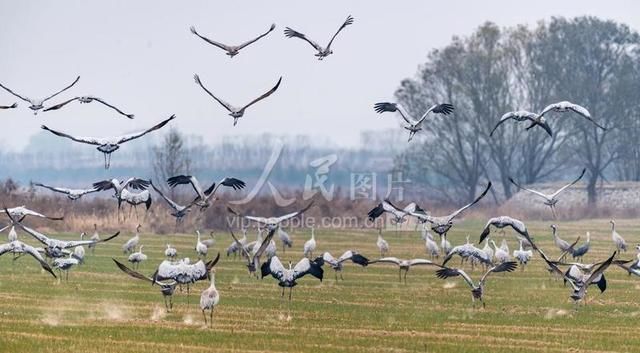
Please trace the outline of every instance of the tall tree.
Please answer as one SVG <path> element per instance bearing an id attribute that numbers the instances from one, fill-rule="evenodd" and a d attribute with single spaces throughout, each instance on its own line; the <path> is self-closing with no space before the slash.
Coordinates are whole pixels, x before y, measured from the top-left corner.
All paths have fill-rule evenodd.
<path id="1" fill-rule="evenodd" d="M 189 174 L 191 166 L 190 154 L 184 143 L 184 137 L 177 129 L 171 128 L 165 135 L 161 144 L 152 148 L 153 158 L 153 165 L 155 181 L 154 185 L 171 195 L 171 198 L 175 199 L 175 188 L 167 189 L 165 181 L 170 177 L 181 174 Z"/>

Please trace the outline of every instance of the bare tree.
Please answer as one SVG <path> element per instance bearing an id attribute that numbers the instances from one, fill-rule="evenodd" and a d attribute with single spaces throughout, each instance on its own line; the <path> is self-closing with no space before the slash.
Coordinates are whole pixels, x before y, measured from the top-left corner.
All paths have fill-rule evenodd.
<path id="1" fill-rule="evenodd" d="M 165 135 L 161 144 L 152 148 L 153 157 L 153 166 L 155 185 L 159 188 L 171 195 L 171 198 L 175 198 L 175 189 L 166 187 L 165 181 L 170 177 L 180 174 L 189 174 L 191 167 L 190 151 L 185 147 L 184 138 L 182 134 L 177 129 L 171 128 Z"/>

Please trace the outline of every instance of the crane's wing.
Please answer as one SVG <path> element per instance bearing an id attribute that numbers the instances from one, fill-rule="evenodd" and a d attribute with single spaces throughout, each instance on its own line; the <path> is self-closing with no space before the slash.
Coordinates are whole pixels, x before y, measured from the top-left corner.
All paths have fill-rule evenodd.
<path id="1" fill-rule="evenodd" d="M 579 290 L 578 296 L 583 297 L 587 289 L 587 287 L 597 279 L 604 275 L 605 270 L 610 266 L 617 253 L 615 250 L 613 254 L 596 269 L 594 270 L 584 283 L 584 284 Z M 601 288 L 599 284 L 601 292 L 604 292 L 604 289 L 606 289 L 606 282 Z"/>
<path id="2" fill-rule="evenodd" d="M 270 274 L 275 278 L 279 280 L 283 277 L 285 269 L 281 262 L 277 256 L 273 256 L 266 262 L 262 264 L 261 269 L 261 274 L 262 278 Z"/>
<path id="3" fill-rule="evenodd" d="M 263 217 L 259 217 L 249 216 L 242 214 L 236 211 L 229 207 L 227 207 L 227 211 L 239 217 L 240 217 L 253 221 L 260 223 L 265 224 L 268 222 L 268 219 Z"/>
<path id="4" fill-rule="evenodd" d="M 170 207 L 177 211 L 180 206 L 177 203 L 170 199 L 165 195 L 152 183 L 151 184 L 152 188 L 168 203 Z"/>
<path id="5" fill-rule="evenodd" d="M 270 27 L 270 29 L 266 32 L 253 39 L 241 44 L 237 46 L 237 50 L 240 50 L 249 45 L 253 43 L 267 35 L 275 29 L 276 25 L 274 24 L 273 23 Z"/>
<path id="6" fill-rule="evenodd" d="M 460 269 L 454 268 L 442 267 L 442 268 L 436 271 L 436 276 L 441 279 L 445 279 L 460 276 L 464 279 L 467 284 L 472 288 L 474 288 L 474 284 L 472 280 L 467 273 Z"/>
<path id="7" fill-rule="evenodd" d="M 208 199 L 215 195 L 220 186 L 230 187 L 234 190 L 238 190 L 242 189 L 246 186 L 245 182 L 236 178 L 230 177 L 225 177 L 220 181 L 216 184 L 215 182 L 208 188 L 204 191 L 205 198 Z"/>
<path id="8" fill-rule="evenodd" d="M 244 106 L 241 110 L 243 110 L 247 108 L 257 102 L 261 100 L 266 98 L 275 92 L 278 88 L 281 82 L 282 78 L 283 77 L 280 77 L 275 86 L 265 93 Z"/>
<path id="9" fill-rule="evenodd" d="M 226 109 L 230 112 L 232 112 L 234 108 L 228 103 L 212 94 L 202 83 L 199 77 L 199 75 L 195 74 L 194 77 L 195 82 L 209 95 L 213 98 Z"/>
<path id="10" fill-rule="evenodd" d="M 179 176 L 174 176 L 167 179 L 168 185 L 173 188 L 177 185 L 191 184 L 197 195 L 201 198 L 205 198 L 206 194 L 203 190 L 198 180 L 194 176 L 188 175 L 177 175 Z"/>
<path id="11" fill-rule="evenodd" d="M 149 282 L 150 283 L 154 283 L 154 282 L 153 278 L 144 275 L 129 268 L 123 264 L 112 258 L 112 259 L 118 267 L 121 270 L 130 276 L 134 278 Z"/>
<path id="12" fill-rule="evenodd" d="M 298 38 L 302 39 L 306 41 L 313 47 L 318 51 L 321 52 L 323 51 L 323 48 L 315 42 L 308 38 L 302 33 L 294 30 L 289 27 L 286 27 L 284 31 L 285 36 L 289 38 L 295 37 Z"/>
<path id="13" fill-rule="evenodd" d="M 410 266 L 423 265 L 433 265 L 433 262 L 429 260 L 423 259 L 413 259 L 409 261 Z"/>
<path id="14" fill-rule="evenodd" d="M 194 26 L 191 26 L 190 29 L 191 33 L 192 33 L 199 37 L 210 44 L 215 46 L 226 51 L 231 51 L 231 47 L 227 45 L 220 43 L 208 38 L 201 35 L 197 32 Z"/>
<path id="15" fill-rule="evenodd" d="M 397 265 L 399 265 L 401 261 L 401 260 L 395 257 L 384 257 L 386 258 L 382 258 L 367 262 L 370 264 L 377 263 L 391 263 Z"/>
<path id="16" fill-rule="evenodd" d="M 577 113 L 583 117 L 591 122 L 599 128 L 603 130 L 607 130 L 607 128 L 606 128 L 595 121 L 591 116 L 588 110 L 585 108 L 581 106 L 576 104 L 569 105 L 569 109 L 576 113 Z"/>
<path id="17" fill-rule="evenodd" d="M 176 117 L 177 116 L 173 115 L 172 116 L 165 120 L 148 129 L 143 131 L 130 134 L 119 137 L 116 138 L 117 142 L 117 144 L 121 144 L 141 137 L 149 133 L 157 130 L 165 126 L 167 123 L 176 118 Z"/>
<path id="18" fill-rule="evenodd" d="M 81 76 L 77 76 L 77 77 L 71 84 L 59 91 L 43 99 L 43 102 L 45 102 L 50 99 L 71 88 L 72 87 L 79 81 L 80 77 Z"/>
<path id="19" fill-rule="evenodd" d="M 136 190 L 145 190 L 150 186 L 150 182 L 149 180 L 135 177 L 131 177 L 124 182 L 123 188 L 125 188 L 130 187 Z"/>
<path id="20" fill-rule="evenodd" d="M 509 176 L 509 181 L 513 184 L 520 189 L 524 190 L 537 195 L 545 199 L 549 198 L 548 197 L 547 195 L 543 194 L 544 193 L 532 189 L 526 188 L 520 185 L 516 182 L 510 177 Z"/>
<path id="21" fill-rule="evenodd" d="M 575 179 L 575 180 L 559 189 L 550 196 L 553 198 L 557 196 L 566 189 L 571 186 L 575 184 L 582 179 L 582 178 L 586 172 L 586 168 L 583 168 L 582 172 L 581 173 L 578 178 Z"/>
<path id="22" fill-rule="evenodd" d="M 130 119 L 134 119 L 134 114 L 129 114 L 125 113 L 115 106 L 111 104 L 108 103 L 102 99 L 101 98 L 93 97 L 93 101 L 94 100 L 114 110 L 120 114 Z"/>
<path id="23" fill-rule="evenodd" d="M 55 278 L 57 278 L 53 271 L 49 265 L 42 256 L 37 250 L 37 249 L 27 244 L 23 244 L 23 251 L 31 256 L 39 262 L 42 268 L 48 272 Z"/>
<path id="24" fill-rule="evenodd" d="M 314 201 L 311 201 L 307 206 L 302 209 L 298 211 L 287 214 L 276 218 L 276 223 L 280 223 L 284 221 L 295 217 L 307 211 L 314 203 Z"/>
<path id="25" fill-rule="evenodd" d="M 403 119 L 409 124 L 413 126 L 418 124 L 418 122 L 409 117 L 408 114 L 405 114 L 404 109 L 401 105 L 397 103 L 385 102 L 382 102 L 374 104 L 374 109 L 377 113 L 390 112 L 399 112 Z"/>
<path id="26" fill-rule="evenodd" d="M 480 283 L 484 283 L 489 274 L 493 273 L 508 272 L 513 272 L 517 267 L 517 263 L 513 261 L 508 261 L 492 267 L 484 274 L 480 280 Z"/>
<path id="27" fill-rule="evenodd" d="M 0 87 L 4 89 L 11 94 L 20 99 L 27 102 L 32 103 L 27 98 L 20 95 L 16 93 L 7 87 L 3 85 L 0 82 Z"/>
<path id="28" fill-rule="evenodd" d="M 244 254 L 245 257 L 250 258 L 251 256 L 251 255 L 243 245 L 236 237 L 232 230 L 229 227 L 228 230 L 230 233 L 235 243 L 239 250 L 240 251 Z"/>
<path id="29" fill-rule="evenodd" d="M 39 183 L 35 183 L 32 185 L 45 188 L 55 192 L 66 194 L 70 194 L 70 189 L 54 187 L 46 185 Z"/>
<path id="30" fill-rule="evenodd" d="M 447 217 L 448 221 L 452 220 L 462 212 L 467 209 L 469 208 L 481 200 L 487 193 L 490 189 L 492 185 L 492 184 L 490 181 L 485 189 L 475 200 L 461 208 L 454 212 L 448 216 Z"/>
<path id="31" fill-rule="evenodd" d="M 268 235 L 264 238 L 257 251 L 253 251 L 254 255 L 253 254 L 253 259 L 260 258 L 268 246 L 275 232 L 275 229 L 273 229 L 269 231 Z"/>
<path id="32" fill-rule="evenodd" d="M 73 248 L 79 246 L 88 245 L 92 245 L 94 244 L 107 242 L 117 237 L 120 233 L 119 231 L 113 235 L 109 237 L 104 239 L 88 240 L 72 241 L 68 241 L 66 246 L 64 247 L 67 248 Z"/>
<path id="33" fill-rule="evenodd" d="M 510 112 L 506 113 L 501 117 L 499 121 L 494 127 L 490 133 L 490 136 L 492 136 L 499 126 L 510 119 L 514 119 L 517 115 L 516 116 L 516 112 Z"/>
<path id="34" fill-rule="evenodd" d="M 327 49 L 329 49 L 330 48 L 332 43 L 337 36 L 343 29 L 349 25 L 353 24 L 354 20 L 354 18 L 350 15 L 348 15 L 348 16 L 344 22 L 333 36 L 327 45 Z"/>
<path id="35" fill-rule="evenodd" d="M 432 112 L 436 114 L 439 114 L 448 115 L 454 111 L 454 107 L 452 104 L 446 103 L 443 103 L 439 104 L 435 104 L 430 107 L 422 116 L 418 121 L 417 123 L 419 124 L 423 122 L 426 118 L 428 114 Z"/>
<path id="36" fill-rule="evenodd" d="M 45 112 L 55 110 L 57 110 L 61 108 L 69 103 L 79 99 L 81 97 L 75 97 L 63 102 L 56 105 L 54 105 L 43 110 Z"/>
<path id="37" fill-rule="evenodd" d="M 293 274 L 294 280 L 302 277 L 306 275 L 306 274 L 310 274 L 315 277 L 322 281 L 323 277 L 323 269 L 317 264 L 311 261 L 307 258 L 303 258 L 294 266 L 293 270 Z"/>
<path id="38" fill-rule="evenodd" d="M 94 145 L 102 145 L 102 140 L 94 137 L 79 137 L 81 136 L 76 137 L 65 133 L 48 128 L 46 125 L 42 125 L 41 128 L 50 132 L 58 136 L 67 138 L 72 140 L 76 142 Z"/>

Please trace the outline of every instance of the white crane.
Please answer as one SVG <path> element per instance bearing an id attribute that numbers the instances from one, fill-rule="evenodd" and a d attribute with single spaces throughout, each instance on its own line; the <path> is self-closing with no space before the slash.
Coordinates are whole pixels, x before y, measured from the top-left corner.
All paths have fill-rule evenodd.
<path id="1" fill-rule="evenodd" d="M 207 326 L 207 319 L 205 313 L 206 310 L 210 310 L 210 316 L 209 325 L 212 326 L 213 316 L 213 312 L 215 307 L 219 303 L 220 295 L 215 285 L 215 269 L 212 268 L 210 272 L 210 286 L 206 289 L 202 291 L 200 299 L 200 308 L 201 308 L 205 324 Z"/>
<path id="2" fill-rule="evenodd" d="M 276 217 L 262 217 L 248 216 L 240 213 L 234 210 L 229 207 L 227 207 L 228 212 L 248 220 L 256 222 L 261 226 L 265 226 L 269 230 L 274 230 L 278 228 L 280 224 L 301 214 L 305 212 L 313 205 L 313 201 L 306 206 L 302 209 L 282 216 Z"/>
<path id="3" fill-rule="evenodd" d="M 197 237 L 197 241 L 195 246 L 195 250 L 199 258 L 206 258 L 208 252 L 208 248 L 205 244 L 201 242 L 201 235 L 199 230 L 196 230 Z"/>
<path id="4" fill-rule="evenodd" d="M 454 111 L 454 106 L 447 103 L 438 103 L 433 105 L 422 115 L 420 119 L 415 119 L 409 115 L 403 107 L 399 103 L 383 102 L 374 104 L 374 109 L 377 113 L 392 112 L 399 112 L 404 121 L 410 125 L 403 127 L 409 131 L 408 143 L 411 141 L 416 133 L 422 130 L 422 125 L 429 113 L 448 115 Z"/>
<path id="5" fill-rule="evenodd" d="M 317 245 L 315 238 L 314 227 L 311 227 L 311 238 L 305 242 L 304 246 L 303 247 L 303 256 L 305 257 L 312 258 Z"/>
<path id="6" fill-rule="evenodd" d="M 378 235 L 376 243 L 376 245 L 379 250 L 381 258 L 389 253 L 389 245 L 387 241 L 382 237 L 382 230 L 378 228 Z"/>
<path id="7" fill-rule="evenodd" d="M 66 133 L 51 129 L 44 125 L 41 126 L 41 128 L 61 137 L 67 138 L 76 142 L 98 146 L 96 149 L 104 154 L 105 169 L 109 169 L 111 158 L 111 153 L 112 153 L 119 149 L 121 144 L 137 139 L 149 133 L 157 130 L 165 126 L 167 123 L 176 118 L 173 114 L 171 117 L 146 130 L 125 135 L 109 137 L 91 137 L 73 136 Z"/>
<path id="8" fill-rule="evenodd" d="M 128 258 L 128 262 L 132 263 L 134 268 L 134 269 L 138 269 L 140 264 L 141 263 L 147 260 L 147 255 L 142 252 L 143 246 L 145 245 L 140 245 L 138 251 L 136 252 L 131 253 Z"/>
<path id="9" fill-rule="evenodd" d="M 399 281 L 402 282 L 402 271 L 405 271 L 404 275 L 404 279 L 405 285 L 407 281 L 406 278 L 409 271 L 411 267 L 415 266 L 424 265 L 435 265 L 433 262 L 425 259 L 409 259 L 411 260 L 403 259 L 399 259 L 395 257 L 385 257 L 379 259 L 367 262 L 368 264 L 381 263 L 387 263 L 394 264 L 398 266 L 399 272 Z"/>
<path id="10" fill-rule="evenodd" d="M 523 242 L 521 239 L 519 242 L 519 249 L 513 251 L 513 257 L 520 263 L 521 267 L 522 271 L 523 270 L 530 260 L 532 258 L 533 254 L 532 250 L 524 250 L 523 246 Z"/>
<path id="11" fill-rule="evenodd" d="M 494 133 L 499 126 L 505 122 L 509 120 L 514 120 L 518 122 L 530 121 L 532 123 L 531 127 L 537 125 L 544 129 L 549 136 L 554 136 L 551 129 L 544 119 L 538 120 L 538 114 L 522 110 L 518 111 L 514 111 L 508 112 L 503 115 L 499 121 L 491 131 L 489 136 L 492 137 Z"/>
<path id="12" fill-rule="evenodd" d="M 142 226 L 139 223 L 136 228 L 135 235 L 124 243 L 122 246 L 122 249 L 123 253 L 128 254 L 132 253 L 138 245 L 138 244 L 140 240 L 140 230 Z"/>
<path id="13" fill-rule="evenodd" d="M 173 247 L 169 244 L 166 244 L 166 248 L 164 253 L 166 257 L 170 259 L 174 259 L 177 257 L 178 253 L 177 254 L 177 249 Z"/>
<path id="14" fill-rule="evenodd" d="M 178 284 L 175 280 L 162 281 L 158 281 L 154 282 L 153 278 L 144 275 L 129 268 L 123 264 L 114 259 L 112 259 L 119 268 L 124 272 L 130 276 L 134 278 L 142 280 L 150 283 L 159 285 L 162 293 L 165 305 L 167 312 L 171 311 L 173 306 L 172 299 L 175 289 Z"/>
<path id="15" fill-rule="evenodd" d="M 292 240 L 289 234 L 286 232 L 280 227 L 278 227 L 278 236 L 282 244 L 283 254 L 285 251 L 285 247 L 291 248 L 293 244 Z"/>
<path id="16" fill-rule="evenodd" d="M 194 26 L 190 26 L 190 32 L 202 39 L 208 43 L 225 51 L 227 55 L 231 58 L 238 54 L 239 54 L 240 50 L 266 36 L 276 28 L 276 24 L 271 24 L 269 30 L 262 34 L 250 40 L 238 45 L 227 45 L 213 40 L 203 36 L 199 34 L 196 30 Z"/>
<path id="17" fill-rule="evenodd" d="M 85 195 L 99 191 L 95 188 L 89 189 L 73 189 L 58 187 L 54 187 L 39 183 L 34 183 L 33 185 L 44 188 L 48 189 L 54 192 L 64 194 L 71 200 L 76 200 L 80 198 Z"/>
<path id="18" fill-rule="evenodd" d="M 234 106 L 219 98 L 214 95 L 204 86 L 197 74 L 195 74 L 194 77 L 195 81 L 204 91 L 221 105 L 228 111 L 230 116 L 234 119 L 233 126 L 235 126 L 240 118 L 244 116 L 245 110 L 252 105 L 268 97 L 276 91 L 281 83 L 282 77 L 280 77 L 275 86 L 265 93 L 243 106 L 239 107 Z"/>
<path id="19" fill-rule="evenodd" d="M 538 116 L 533 124 L 527 128 L 527 130 L 531 128 L 536 124 L 544 121 L 544 115 L 551 111 L 561 113 L 568 112 L 570 111 L 578 114 L 592 123 L 599 128 L 603 130 L 607 130 L 606 128 L 596 122 L 591 116 L 587 109 L 579 105 L 572 103 L 568 101 L 563 101 L 551 104 L 544 108 L 542 112 Z"/>
<path id="20" fill-rule="evenodd" d="M 343 271 L 343 267 L 345 262 L 350 261 L 361 266 L 366 267 L 369 263 L 367 258 L 363 256 L 354 250 L 348 250 L 342 254 L 339 258 L 335 258 L 328 252 L 324 252 L 321 256 L 316 258 L 314 262 L 322 266 L 326 263 L 334 270 L 335 274 L 336 281 L 338 281 L 338 273 L 340 273 L 340 279 L 344 280 L 342 273 Z"/>
<path id="21" fill-rule="evenodd" d="M 310 274 L 322 281 L 324 272 L 320 265 L 310 261 L 307 257 L 300 260 L 292 269 L 292 263 L 289 261 L 289 269 L 285 268 L 278 257 L 274 256 L 266 262 L 262 264 L 261 269 L 262 279 L 269 274 L 278 281 L 278 285 L 282 288 L 282 297 L 284 297 L 284 292 L 285 288 L 289 288 L 289 303 L 292 298 L 292 290 L 297 284 L 297 280 L 305 275 Z"/>
<path id="22" fill-rule="evenodd" d="M 13 253 L 14 259 L 16 255 L 28 254 L 38 261 L 41 267 L 48 272 L 54 277 L 56 276 L 49 265 L 38 251 L 36 248 L 20 241 L 16 240 L 0 245 L 0 256 L 9 253 Z"/>
<path id="23" fill-rule="evenodd" d="M 493 259 L 494 257 L 494 250 L 490 245 L 490 238 L 486 238 L 485 240 L 485 244 L 482 250 L 489 258 L 489 259 Z"/>
<path id="24" fill-rule="evenodd" d="M 446 216 L 438 217 L 423 214 L 416 212 L 410 214 L 424 222 L 429 222 L 431 225 L 431 229 L 439 235 L 441 236 L 446 234 L 450 230 L 453 225 L 453 220 L 464 211 L 472 206 L 481 200 L 485 196 L 492 186 L 490 181 L 487 186 L 481 194 L 474 200 L 470 203 L 461 208 Z"/>
<path id="25" fill-rule="evenodd" d="M 11 227 L 8 233 L 7 237 L 9 242 L 15 241 L 18 240 L 18 236 L 14 225 L 11 225 Z"/>
<path id="26" fill-rule="evenodd" d="M 128 114 L 119 109 L 115 106 L 106 102 L 105 100 L 97 97 L 86 95 L 88 96 L 78 96 L 67 100 L 63 102 L 45 109 L 44 108 L 44 112 L 52 111 L 53 110 L 57 110 L 74 101 L 78 101 L 81 104 L 86 104 L 91 103 L 95 101 L 114 110 L 120 114 L 130 119 L 134 119 L 134 114 Z"/>
<path id="27" fill-rule="evenodd" d="M 79 80 L 81 76 L 78 76 L 71 84 L 59 91 L 51 95 L 44 98 L 36 98 L 34 99 L 23 96 L 16 93 L 2 84 L 0 86 L 8 92 L 18 98 L 30 104 L 29 108 L 33 111 L 35 116 L 38 112 L 38 111 L 44 108 L 44 103 L 74 86 Z"/>
<path id="28" fill-rule="evenodd" d="M 544 204 L 550 207 L 554 219 L 557 219 L 557 214 L 555 206 L 558 201 L 558 196 L 566 189 L 580 181 L 586 172 L 586 168 L 584 168 L 578 178 L 568 184 L 565 185 L 551 194 L 547 194 L 534 190 L 526 188 L 521 186 L 517 183 L 511 178 L 509 178 L 510 182 L 514 184 L 517 187 L 521 189 L 529 192 L 539 196 L 545 199 Z"/>
<path id="29" fill-rule="evenodd" d="M 474 307 L 477 299 L 482 303 L 483 308 L 486 306 L 483 298 L 485 282 L 490 273 L 513 272 L 517 266 L 517 262 L 505 262 L 498 265 L 490 267 L 484 274 L 477 284 L 473 281 L 467 273 L 460 269 L 443 267 L 436 271 L 436 276 L 441 279 L 445 279 L 453 277 L 461 276 L 469 286 L 471 288 L 472 300 Z"/>
<path id="30" fill-rule="evenodd" d="M 622 251 L 626 252 L 627 248 L 627 244 L 623 237 L 616 231 L 615 226 L 615 220 L 610 220 L 612 232 L 611 233 L 612 240 L 616 247 L 617 251 Z"/>
<path id="31" fill-rule="evenodd" d="M 334 53 L 331 49 L 332 43 L 336 37 L 343 29 L 349 25 L 353 24 L 354 19 L 350 14 L 344 22 L 333 36 L 325 48 L 308 38 L 305 34 L 294 30 L 287 26 L 284 32 L 285 36 L 289 38 L 295 37 L 303 40 L 309 43 L 317 52 L 315 55 L 319 61 L 330 55 Z"/>
<path id="32" fill-rule="evenodd" d="M 190 184 L 193 188 L 197 195 L 193 202 L 197 206 L 201 207 L 201 211 L 207 208 L 211 205 L 210 199 L 212 201 L 216 199 L 215 196 L 218 190 L 222 186 L 229 187 L 235 190 L 242 190 L 246 185 L 244 181 L 231 177 L 225 177 L 216 183 L 214 182 L 208 189 L 203 189 L 197 178 L 190 175 L 179 175 L 168 178 L 167 181 L 168 185 L 173 188 L 179 185 L 183 185 Z"/>

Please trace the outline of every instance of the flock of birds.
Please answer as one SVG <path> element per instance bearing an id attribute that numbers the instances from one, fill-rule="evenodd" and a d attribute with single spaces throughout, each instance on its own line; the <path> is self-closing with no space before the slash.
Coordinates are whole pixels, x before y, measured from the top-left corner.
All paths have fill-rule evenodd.
<path id="1" fill-rule="evenodd" d="M 587 233 L 587 242 L 578 247 L 579 238 L 571 243 L 560 238 L 555 225 L 551 226 L 555 244 L 563 254 L 559 259 L 551 259 L 537 246 L 523 222 L 508 216 L 490 218 L 481 232 L 479 243 L 485 243 L 483 248 L 476 247 L 467 236 L 466 244 L 452 246 L 447 237 L 457 217 L 481 200 L 493 186 L 490 181 L 476 200 L 447 215 L 435 216 L 413 202 L 401 209 L 386 199 L 367 214 L 371 221 L 387 214 L 392 224 L 400 225 L 412 217 L 421 225 L 425 249 L 430 258 L 402 259 L 388 256 L 390 249 L 380 230 L 376 243 L 381 258 L 370 260 L 355 249 L 349 249 L 337 258 L 327 251 L 316 257 L 317 244 L 313 227 L 309 239 L 303 246 L 303 258 L 296 263 L 283 264 L 277 253 L 276 234 L 281 243 L 283 253 L 294 244 L 291 237 L 283 228 L 283 224 L 307 211 L 314 202 L 297 211 L 280 216 L 260 217 L 249 215 L 228 207 L 228 213 L 257 224 L 258 234 L 255 241 L 248 242 L 246 229 L 242 229 L 243 235 L 240 239 L 229 229 L 233 241 L 226 250 L 227 256 L 243 259 L 250 275 L 263 278 L 271 275 L 282 289 L 282 298 L 289 288 L 289 303 L 298 280 L 307 275 L 323 280 L 323 267 L 330 267 L 341 280 L 344 266 L 349 262 L 362 266 L 377 264 L 390 264 L 398 268 L 400 281 L 406 282 L 408 273 L 413 266 L 432 266 L 438 278 L 460 277 L 470 286 L 473 302 L 480 301 L 484 307 L 483 297 L 486 280 L 490 274 L 512 272 L 520 265 L 522 269 L 532 260 L 535 251 L 544 260 L 550 273 L 558 275 L 572 286 L 571 298 L 577 301 L 584 299 L 589 285 L 596 284 L 602 292 L 606 289 L 605 272 L 613 263 L 631 274 L 640 275 L 640 256 L 631 260 L 615 259 L 618 252 L 627 250 L 627 245 L 611 220 L 612 238 L 617 250 L 605 260 L 590 264 L 580 262 L 590 248 L 590 238 Z M 197 282 L 209 280 L 211 285 L 201 293 L 200 306 L 205 323 L 212 323 L 214 309 L 220 301 L 220 294 L 215 285 L 215 267 L 220 259 L 220 253 L 208 261 L 209 248 L 213 246 L 214 239 L 202 239 L 199 231 L 194 249 L 199 259 L 194 263 L 187 257 L 179 259 L 177 249 L 168 244 L 164 252 L 165 258 L 150 276 L 138 272 L 140 264 L 149 260 L 140 239 L 141 224 L 137 226 L 135 235 L 121 246 L 131 267 L 113 258 L 115 265 L 129 276 L 158 286 L 164 298 L 166 309 L 173 310 L 172 297 L 176 289 L 185 287 L 189 299 L 190 286 Z M 166 202 L 178 226 L 195 208 L 205 212 L 216 200 L 220 186 L 240 191 L 247 184 L 235 177 L 225 177 L 206 188 L 194 175 L 177 175 L 166 180 L 168 189 L 186 185 L 193 189 L 193 198 L 185 205 L 171 199 L 152 180 L 134 177 L 122 180 L 116 178 L 99 181 L 86 189 L 73 189 L 37 183 L 33 185 L 66 195 L 70 200 L 77 200 L 86 195 L 99 192 L 113 192 L 119 218 L 122 204 L 129 204 L 133 210 L 143 204 L 148 211 L 152 203 L 150 187 Z M 0 246 L 0 255 L 11 253 L 15 259 L 28 254 L 46 271 L 56 278 L 55 269 L 68 280 L 69 270 L 82 264 L 85 259 L 85 245 L 94 253 L 97 245 L 117 238 L 119 232 L 102 239 L 97 231 L 87 240 L 82 232 L 80 240 L 70 241 L 56 239 L 41 233 L 23 224 L 24 220 L 31 217 L 60 221 L 64 218 L 47 216 L 22 206 L 3 209 L 11 224 L 1 230 L 9 229 L 9 242 Z M 530 123 L 527 130 L 537 126 L 553 134 L 546 118 L 550 113 L 575 112 L 603 130 L 585 107 L 565 101 L 548 105 L 541 113 L 518 111 L 505 113 L 490 134 L 495 133 L 500 125 L 509 120 Z M 177 117 L 173 115 L 148 129 L 126 135 L 105 137 L 84 137 L 68 134 L 43 125 L 42 129 L 76 142 L 93 145 L 104 154 L 105 169 L 109 168 L 112 154 L 123 144 L 160 129 Z M 46 108 L 45 103 L 71 88 L 80 80 L 78 76 L 70 85 L 45 98 L 33 99 L 23 96 L 0 84 L 9 93 L 28 103 L 33 112 L 57 110 L 77 101 L 81 104 L 97 102 L 131 120 L 135 117 L 103 99 L 92 96 L 77 96 Z M 435 103 L 418 119 L 411 117 L 399 103 L 381 102 L 374 105 L 376 113 L 397 112 L 408 125 L 403 127 L 409 132 L 409 142 L 426 124 L 429 113 L 448 116 L 454 112 L 454 105 L 447 103 Z M 282 76 L 271 89 L 244 105 L 238 106 L 231 105 L 210 91 L 196 73 L 194 80 L 206 93 L 229 112 L 235 126 L 249 107 L 276 92 L 282 80 Z M 284 32 L 286 37 L 303 39 L 315 49 L 319 61 L 334 53 L 331 46 L 339 33 L 355 21 L 349 15 L 324 48 L 302 33 L 287 27 Z M 240 45 L 227 45 L 199 34 L 194 27 L 189 28 L 192 33 L 206 42 L 223 50 L 231 59 L 248 46 L 268 35 L 276 28 L 272 24 L 266 32 Z M 585 169 L 575 180 L 549 195 L 523 186 L 510 179 L 515 186 L 544 199 L 555 219 L 559 194 L 582 179 L 585 173 Z M 511 253 L 505 239 L 499 247 L 490 237 L 491 228 L 513 228 L 520 247 Z M 482 276 L 475 282 L 463 268 L 467 264 L 485 268 Z M 31 246 L 17 238 L 16 226 L 39 242 L 39 247 Z M 457 269 L 448 265 L 455 255 L 462 259 Z M 17 108 L 15 103 L 0 109 Z M 568 255 L 573 256 L 574 262 L 565 261 Z M 443 255 L 441 264 L 435 261 Z M 429 230 L 437 234 L 439 242 Z"/>

